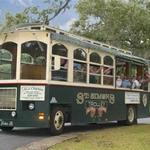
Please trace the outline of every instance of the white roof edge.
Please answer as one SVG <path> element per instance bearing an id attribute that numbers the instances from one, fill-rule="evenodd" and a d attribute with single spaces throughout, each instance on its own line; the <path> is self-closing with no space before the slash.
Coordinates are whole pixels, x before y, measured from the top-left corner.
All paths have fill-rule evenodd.
<path id="1" fill-rule="evenodd" d="M 73 34 L 61 29 L 55 27 L 42 24 L 26 24 L 18 26 L 17 26 L 12 30 L 8 32 L 23 31 L 43 31 L 52 30 L 56 32 L 56 33 L 63 34 L 69 36 L 73 38 L 75 38 L 84 42 L 90 43 L 96 45 L 102 46 L 103 47 L 108 48 L 115 51 L 115 52 L 124 56 L 130 57 L 134 57 L 135 59 L 139 59 L 145 61 L 149 61 L 145 59 L 137 56 L 133 55 L 131 51 L 118 48 L 114 46 L 109 45 L 98 41 L 94 40 L 88 38 Z"/>

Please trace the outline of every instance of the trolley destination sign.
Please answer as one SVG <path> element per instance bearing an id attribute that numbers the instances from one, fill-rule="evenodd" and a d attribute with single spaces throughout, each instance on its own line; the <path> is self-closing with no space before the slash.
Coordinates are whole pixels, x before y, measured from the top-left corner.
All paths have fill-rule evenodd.
<path id="1" fill-rule="evenodd" d="M 20 99 L 21 100 L 29 100 L 36 101 L 34 100 L 40 101 L 44 101 L 45 99 L 45 86 L 21 86 Z"/>

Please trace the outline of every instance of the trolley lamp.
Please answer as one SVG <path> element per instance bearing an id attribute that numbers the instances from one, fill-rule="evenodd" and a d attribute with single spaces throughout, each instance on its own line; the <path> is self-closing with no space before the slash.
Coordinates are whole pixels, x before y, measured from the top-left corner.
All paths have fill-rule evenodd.
<path id="1" fill-rule="evenodd" d="M 38 114 L 38 119 L 40 120 L 44 120 L 45 116 L 45 113 L 41 112 Z"/>

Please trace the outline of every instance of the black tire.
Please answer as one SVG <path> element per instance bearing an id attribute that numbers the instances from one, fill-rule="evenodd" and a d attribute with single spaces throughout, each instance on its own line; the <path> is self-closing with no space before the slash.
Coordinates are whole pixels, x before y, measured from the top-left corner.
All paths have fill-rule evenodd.
<path id="1" fill-rule="evenodd" d="M 136 107 L 132 105 L 129 105 L 127 108 L 127 115 L 126 124 L 129 125 L 136 124 L 137 122 L 137 118 Z"/>
<path id="2" fill-rule="evenodd" d="M 116 123 L 118 123 L 118 125 L 122 126 L 126 125 L 126 120 L 120 120 Z"/>
<path id="3" fill-rule="evenodd" d="M 62 108 L 60 107 L 54 107 L 51 113 L 50 122 L 50 131 L 52 135 L 58 135 L 62 133 L 64 128 L 65 118 L 64 112 Z"/>
<path id="4" fill-rule="evenodd" d="M 0 127 L 1 130 L 5 132 L 9 132 L 12 131 L 13 127 Z"/>

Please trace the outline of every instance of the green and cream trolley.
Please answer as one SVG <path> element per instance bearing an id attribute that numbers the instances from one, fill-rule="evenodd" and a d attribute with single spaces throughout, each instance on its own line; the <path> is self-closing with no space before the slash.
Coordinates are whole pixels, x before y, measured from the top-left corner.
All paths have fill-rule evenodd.
<path id="1" fill-rule="evenodd" d="M 148 70 L 148 61 L 142 58 L 134 56 L 130 51 L 124 50 L 89 39 L 71 34 L 61 30 L 43 25 L 34 24 L 28 25 L 20 26 L 8 32 L 5 32 L 0 35 L 0 128 L 3 130 L 10 130 L 14 127 L 38 127 L 49 128 L 52 134 L 59 134 L 63 131 L 64 123 L 70 122 L 73 125 L 86 125 L 92 123 L 103 123 L 111 121 L 117 121 L 120 123 L 135 124 L 138 118 L 144 118 L 149 116 L 150 112 L 149 108 L 150 104 L 149 100 L 150 96 L 148 90 L 148 85 L 142 89 L 120 88 L 116 88 L 116 80 L 117 76 L 123 74 L 128 77 L 135 76 L 139 76 L 143 77 L 145 70 Z"/>

